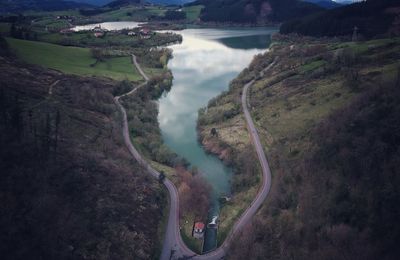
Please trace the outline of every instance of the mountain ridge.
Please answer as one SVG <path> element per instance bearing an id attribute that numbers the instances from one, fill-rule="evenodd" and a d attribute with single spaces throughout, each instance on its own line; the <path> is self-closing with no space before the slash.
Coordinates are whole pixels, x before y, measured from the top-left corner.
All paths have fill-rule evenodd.
<path id="1" fill-rule="evenodd" d="M 29 10 L 34 10 L 55 11 L 67 9 L 74 9 L 78 8 L 91 7 L 91 5 L 84 3 L 79 3 L 74 1 L 52 0 L 17 0 L 13 1 L 7 0 L 0 0 L 0 6 L 1 8 L 0 13 L 8 13 L 19 12 Z"/>

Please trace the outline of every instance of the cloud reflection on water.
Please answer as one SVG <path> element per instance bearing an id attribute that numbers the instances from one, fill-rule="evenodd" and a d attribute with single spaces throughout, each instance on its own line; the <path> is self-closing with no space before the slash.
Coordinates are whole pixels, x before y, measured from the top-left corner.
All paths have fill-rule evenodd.
<path id="1" fill-rule="evenodd" d="M 218 192 L 229 192 L 229 170 L 214 157 L 206 154 L 199 145 L 197 141 L 196 130 L 197 115 L 199 108 L 206 106 L 208 101 L 228 88 L 229 82 L 250 63 L 254 55 L 263 51 L 259 49 L 231 49 L 219 42 L 217 36 L 227 37 L 234 37 L 260 34 L 260 30 L 238 30 L 197 29 L 182 31 L 183 41 L 180 45 L 171 46 L 174 58 L 169 62 L 168 66 L 172 71 L 174 78 L 172 90 L 159 100 L 159 122 L 165 143 L 178 154 L 184 157 L 193 165 L 197 166 L 204 174 Z"/>

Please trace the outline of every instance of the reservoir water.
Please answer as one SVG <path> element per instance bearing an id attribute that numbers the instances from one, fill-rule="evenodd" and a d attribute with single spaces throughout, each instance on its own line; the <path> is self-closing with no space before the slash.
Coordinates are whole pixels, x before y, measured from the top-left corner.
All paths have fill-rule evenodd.
<path id="1" fill-rule="evenodd" d="M 121 21 L 119 22 L 107 22 L 91 24 L 76 26 L 72 28 L 71 29 L 75 31 L 82 31 L 91 30 L 99 26 L 103 29 L 111 31 L 114 30 L 131 29 L 139 27 L 142 23 L 130 21 Z"/>
<path id="2" fill-rule="evenodd" d="M 268 48 L 271 34 L 277 30 L 273 28 L 239 28 L 237 29 L 189 29 L 179 32 L 183 37 L 183 43 L 169 47 L 173 49 L 173 58 L 168 65 L 174 75 L 173 86 L 171 91 L 159 99 L 159 113 L 158 118 L 164 142 L 169 148 L 189 162 L 192 166 L 196 166 L 199 171 L 213 187 L 212 202 L 213 206 L 210 210 L 210 215 L 217 214 L 219 209 L 218 196 L 230 194 L 230 182 L 232 170 L 224 165 L 217 157 L 206 153 L 198 142 L 196 130 L 196 125 L 199 109 L 206 106 L 209 100 L 228 89 L 229 82 L 237 76 L 244 68 L 248 66 L 254 56 Z M 212 250 L 216 243 L 215 232 L 207 230 L 205 242 L 204 251 Z"/>

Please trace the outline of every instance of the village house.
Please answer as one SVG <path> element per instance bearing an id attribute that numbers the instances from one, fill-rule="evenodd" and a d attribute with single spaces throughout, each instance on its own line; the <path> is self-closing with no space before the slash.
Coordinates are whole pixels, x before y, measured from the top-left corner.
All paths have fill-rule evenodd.
<path id="1" fill-rule="evenodd" d="M 150 29 L 146 28 L 144 28 L 140 30 L 140 34 L 142 38 L 147 39 L 151 38 L 151 36 L 153 33 Z"/>
<path id="2" fill-rule="evenodd" d="M 193 233 L 193 237 L 197 238 L 198 239 L 202 239 L 204 236 L 204 232 L 205 224 L 201 222 L 196 222 L 194 226 Z"/>
<path id="3" fill-rule="evenodd" d="M 101 25 L 97 25 L 99 26 L 95 26 L 93 30 L 94 34 L 94 35 L 96 38 L 100 38 L 104 36 L 105 34 L 106 29 L 105 31 L 105 29 L 101 28 Z"/>

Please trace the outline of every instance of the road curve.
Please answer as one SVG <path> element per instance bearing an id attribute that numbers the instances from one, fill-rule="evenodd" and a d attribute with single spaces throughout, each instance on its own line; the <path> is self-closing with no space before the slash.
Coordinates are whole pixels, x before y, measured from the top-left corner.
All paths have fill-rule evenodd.
<path id="1" fill-rule="evenodd" d="M 198 255 L 189 249 L 183 241 L 180 234 L 179 221 L 179 198 L 177 189 L 171 181 L 167 179 L 164 180 L 164 185 L 168 190 L 170 198 L 170 208 L 167 226 L 160 260 L 175 259 L 223 259 L 229 247 L 235 236 L 239 234 L 243 227 L 250 222 L 251 218 L 255 215 L 257 211 L 267 196 L 271 186 L 271 172 L 258 135 L 247 106 L 247 94 L 248 90 L 256 80 L 252 80 L 244 86 L 242 97 L 242 105 L 247 125 L 253 145 L 254 145 L 261 165 L 263 174 L 262 185 L 255 199 L 234 225 L 224 242 L 220 247 L 213 251 L 203 255 Z M 160 173 L 153 169 L 150 165 L 140 154 L 133 145 L 130 138 L 126 111 L 120 102 L 120 98 L 135 93 L 140 88 L 144 86 L 148 83 L 149 79 L 137 62 L 135 55 L 132 55 L 132 60 L 136 68 L 145 80 L 145 82 L 129 92 L 114 98 L 114 101 L 120 110 L 122 115 L 122 129 L 124 141 L 130 153 L 153 177 L 158 179 Z M 275 61 L 260 73 L 262 75 L 274 65 Z"/>

